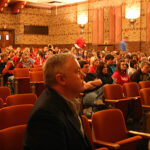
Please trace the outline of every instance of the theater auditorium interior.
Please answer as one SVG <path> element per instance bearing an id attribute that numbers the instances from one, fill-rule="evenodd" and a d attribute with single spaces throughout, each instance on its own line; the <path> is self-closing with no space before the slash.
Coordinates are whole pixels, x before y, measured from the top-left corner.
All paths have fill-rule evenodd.
<path id="1" fill-rule="evenodd" d="M 78 120 L 83 133 L 88 137 L 93 150 L 150 150 L 150 54 L 150 0 L 0 0 L 0 150 L 25 150 L 25 137 L 28 126 L 28 120 L 34 107 L 40 96 L 48 87 L 45 80 L 46 76 L 45 65 L 49 59 L 55 56 L 63 54 L 70 54 L 74 56 L 80 68 L 81 77 L 83 81 L 83 88 L 71 103 L 77 113 Z M 65 150 L 71 150 L 66 148 L 62 147 Z M 66 69 L 62 68 L 63 72 Z"/>

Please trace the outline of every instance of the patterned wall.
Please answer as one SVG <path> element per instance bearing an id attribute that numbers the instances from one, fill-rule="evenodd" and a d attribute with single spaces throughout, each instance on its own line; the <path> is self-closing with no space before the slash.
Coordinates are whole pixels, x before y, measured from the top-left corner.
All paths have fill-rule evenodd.
<path id="1" fill-rule="evenodd" d="M 84 37 L 87 44 L 92 44 L 93 28 L 93 13 L 96 8 L 95 3 L 91 2 L 89 3 L 85 3 L 57 8 L 53 8 L 52 10 L 40 8 L 25 8 L 21 10 L 21 13 L 17 14 L 12 14 L 9 7 L 4 10 L 0 15 L 0 28 L 3 28 L 4 24 L 9 29 L 15 29 L 15 45 L 46 45 L 49 43 L 56 45 L 67 45 L 65 44 L 73 45 L 75 41 L 79 36 L 80 32 L 80 28 L 77 22 L 77 18 L 79 13 L 86 12 L 88 15 L 88 22 L 85 26 L 85 32 Z M 128 36 L 129 38 L 129 50 L 134 51 L 140 50 L 149 54 L 150 48 L 150 43 L 146 42 L 146 38 L 147 34 L 146 33 L 147 23 L 146 19 L 147 15 L 147 4 L 148 0 L 142 0 L 141 5 L 141 17 L 136 20 L 135 27 L 136 28 L 132 29 L 129 22 L 125 17 L 125 5 L 122 6 L 122 33 L 121 37 Z M 32 25 L 49 26 L 49 36 L 43 35 L 24 35 L 24 25 Z M 109 7 L 104 7 L 104 44 L 110 44 L 110 31 L 111 21 L 110 23 Z M 116 49 L 118 48 L 117 43 L 113 43 L 116 44 Z"/>

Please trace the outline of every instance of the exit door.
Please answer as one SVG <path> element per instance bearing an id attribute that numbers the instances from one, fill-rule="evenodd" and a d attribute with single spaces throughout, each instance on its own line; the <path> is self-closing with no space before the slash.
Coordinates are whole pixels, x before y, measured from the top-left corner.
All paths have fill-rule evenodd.
<path id="1" fill-rule="evenodd" d="M 14 46 L 14 31 L 12 30 L 1 30 L 0 33 L 0 47 L 3 48 L 7 47 L 11 45 Z"/>

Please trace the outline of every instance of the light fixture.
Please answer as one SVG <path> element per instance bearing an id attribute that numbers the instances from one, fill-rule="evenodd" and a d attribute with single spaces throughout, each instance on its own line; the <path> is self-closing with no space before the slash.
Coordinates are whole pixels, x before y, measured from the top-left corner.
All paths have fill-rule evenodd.
<path id="1" fill-rule="evenodd" d="M 127 5 L 126 8 L 125 16 L 128 20 L 129 18 L 129 21 L 133 30 L 134 26 L 134 25 L 136 21 L 136 19 L 140 17 L 140 2 L 136 2 L 134 3 L 130 3 L 130 5 Z"/>
<path id="2" fill-rule="evenodd" d="M 81 30 L 81 33 L 84 33 L 84 29 L 85 25 L 88 21 L 88 18 L 86 14 L 82 13 L 83 14 L 79 14 L 78 17 L 77 22 L 80 26 Z"/>

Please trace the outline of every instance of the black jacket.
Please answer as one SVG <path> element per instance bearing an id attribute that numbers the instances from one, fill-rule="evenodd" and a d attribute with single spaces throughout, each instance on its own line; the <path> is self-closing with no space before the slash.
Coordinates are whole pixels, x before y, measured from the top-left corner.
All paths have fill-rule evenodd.
<path id="1" fill-rule="evenodd" d="M 139 83 L 141 81 L 145 81 L 150 80 L 149 74 L 142 73 L 141 69 L 139 69 L 133 73 L 130 77 L 130 79 L 132 82 L 136 82 Z"/>
<path id="2" fill-rule="evenodd" d="M 63 97 L 61 97 L 56 91 L 47 88 L 44 91 L 40 96 L 37 101 L 33 108 L 29 117 L 26 134 L 25 137 L 24 141 L 23 150 L 91 150 L 91 146 L 88 139 L 87 140 L 87 135 L 83 136 L 80 130 L 80 125 L 79 121 L 73 114 L 73 113 L 67 104 Z"/>

